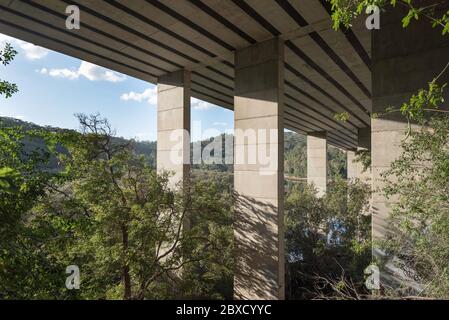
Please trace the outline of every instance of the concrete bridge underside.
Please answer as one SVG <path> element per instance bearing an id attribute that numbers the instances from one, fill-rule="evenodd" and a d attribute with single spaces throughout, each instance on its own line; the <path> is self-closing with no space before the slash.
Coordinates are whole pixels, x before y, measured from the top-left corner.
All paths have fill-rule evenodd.
<path id="1" fill-rule="evenodd" d="M 310 135 L 309 181 L 315 182 L 321 193 L 326 191 L 327 167 L 324 148 L 329 144 L 348 151 L 348 158 L 353 158 L 356 148 L 372 149 L 372 179 L 374 186 L 379 186 L 379 175 L 397 155 L 404 124 L 398 119 L 371 119 L 370 113 L 382 111 L 392 103 L 398 103 L 432 79 L 446 65 L 449 55 L 449 43 L 427 24 L 419 22 L 406 31 L 401 28 L 399 14 L 383 14 L 381 29 L 373 32 L 366 30 L 364 18 L 355 22 L 351 30 L 333 31 L 330 16 L 330 5 L 324 0 L 99 0 L 0 0 L 0 32 L 158 85 L 158 169 L 175 170 L 177 179 L 188 179 L 189 165 L 170 165 L 168 154 L 172 148 L 167 132 L 177 129 L 190 130 L 190 97 L 194 97 L 235 111 L 235 128 L 271 129 L 277 131 L 277 139 L 264 143 L 278 152 L 278 164 L 269 175 L 259 175 L 257 166 L 246 164 L 235 166 L 235 190 L 237 194 L 235 231 L 236 247 L 235 298 L 284 298 L 283 192 L 283 128 Z M 375 234 L 382 235 L 388 202 L 377 193 L 373 199 L 375 210 L 373 217 Z M 81 29 L 66 30 L 67 5 L 77 5 L 81 13 Z M 234 145 L 236 157 L 246 152 L 247 143 Z M 349 121 L 342 122 L 335 119 L 335 113 L 349 114 Z M 187 157 L 188 140 L 179 150 Z M 356 176 L 358 169 L 350 168 L 351 175 Z"/>

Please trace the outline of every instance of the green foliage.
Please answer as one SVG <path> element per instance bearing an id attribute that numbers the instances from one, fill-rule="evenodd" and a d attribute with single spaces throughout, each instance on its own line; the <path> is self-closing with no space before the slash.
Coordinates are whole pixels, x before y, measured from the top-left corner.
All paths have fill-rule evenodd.
<path id="1" fill-rule="evenodd" d="M 233 281 L 232 176 L 228 171 L 192 170 L 192 184 L 174 191 L 168 188 L 169 174 L 157 175 L 146 158 L 140 155 L 134 142 L 115 138 L 108 122 L 97 115 L 90 116 L 78 115 L 82 132 L 52 128 L 43 129 L 23 122 L 23 128 L 16 128 L 17 123 L 5 119 L 1 133 L 9 132 L 8 143 L 1 144 L 1 164 L 5 169 L 0 173 L 8 179 L 8 188 L 3 188 L 2 209 L 7 209 L 6 202 L 14 207 L 8 210 L 16 219 L 7 221 L 8 215 L 2 213 L 2 248 L 0 262 L 0 297 L 10 299 L 155 299 L 182 298 L 233 299 Z M 286 153 L 288 166 L 293 174 L 305 174 L 305 138 L 292 133 L 286 135 Z M 72 264 L 80 266 L 82 290 L 69 291 L 65 287 L 65 268 Z M 344 157 L 339 150 L 330 148 L 330 157 L 335 160 L 334 170 L 339 173 L 344 166 Z M 34 188 L 30 189 L 32 180 Z"/>
<path id="2" fill-rule="evenodd" d="M 365 12 L 368 7 L 375 5 L 379 7 L 383 7 L 387 4 L 387 0 L 326 0 L 332 4 L 332 13 L 333 27 L 336 31 L 342 26 L 348 28 L 352 26 L 351 23 L 360 15 Z"/>
<path id="3" fill-rule="evenodd" d="M 428 84 L 429 88 L 428 90 L 420 89 L 417 94 L 413 94 L 408 103 L 403 103 L 400 109 L 401 114 L 410 122 L 417 122 L 421 124 L 425 121 L 425 116 L 426 112 L 430 111 L 434 111 L 438 110 L 439 105 L 444 102 L 443 91 L 447 84 L 441 85 L 437 84 L 437 78 Z"/>
<path id="4" fill-rule="evenodd" d="M 361 164 L 363 169 L 362 172 L 364 172 L 368 170 L 371 166 L 371 150 L 365 149 L 360 149 L 362 150 L 357 150 L 356 153 L 355 161 Z"/>
<path id="5" fill-rule="evenodd" d="M 14 58 L 17 54 L 17 51 L 13 49 L 13 47 L 8 43 L 6 43 L 4 49 L 2 50 L 0 50 L 0 63 L 4 65 L 5 66 L 12 62 Z"/>
<path id="6" fill-rule="evenodd" d="M 449 270 L 447 266 L 449 259 L 449 160 L 449 150 L 447 142 L 449 138 L 449 117 L 443 114 L 432 117 L 425 127 L 411 131 L 408 139 L 402 142 L 403 152 L 399 158 L 391 164 L 391 169 L 384 174 L 386 185 L 384 191 L 389 198 L 393 197 L 398 200 L 391 208 L 391 212 L 388 223 L 392 231 L 381 245 L 390 257 L 400 257 L 399 268 L 422 285 L 423 291 L 420 295 L 438 298 L 449 299 Z"/>
<path id="7" fill-rule="evenodd" d="M 0 189 L 6 192 L 11 193 L 15 192 L 14 185 L 14 180 L 17 179 L 18 173 L 17 171 L 9 167 L 2 167 L 4 168 L 0 168 Z"/>
<path id="8" fill-rule="evenodd" d="M 213 245 L 205 252 L 205 257 L 187 266 L 183 271 L 184 276 L 180 285 L 183 298 L 192 299 L 227 299 L 229 300 L 233 298 L 234 257 L 233 246 L 233 230 L 232 225 L 233 219 L 232 202 L 232 176 L 227 173 L 223 173 L 210 171 L 206 172 L 194 172 L 193 182 L 197 188 L 194 192 L 198 194 L 210 196 L 208 202 L 211 208 L 191 221 L 194 225 L 201 226 L 202 236 L 207 236 L 213 239 Z M 220 210 L 216 210 L 215 206 L 222 206 Z M 212 213 L 214 217 L 204 217 Z"/>
<path id="9" fill-rule="evenodd" d="M 0 180 L 0 298 L 32 298 L 38 295 L 44 298 L 51 298 L 55 292 L 52 273 L 54 269 L 49 257 L 45 253 L 45 245 L 38 245 L 46 231 L 32 228 L 29 224 L 29 217 L 28 213 L 40 200 L 45 193 L 45 187 L 52 177 L 52 173 L 43 169 L 49 158 L 48 149 L 36 149 L 29 151 L 24 148 L 23 140 L 25 135 L 21 128 L 0 128 L 0 167 L 2 176 Z M 46 138 L 46 132 L 27 132 L 29 140 Z M 45 281 L 49 285 L 43 290 L 41 283 Z"/>
<path id="10" fill-rule="evenodd" d="M 33 123 L 20 120 L 8 117 L 0 117 L 0 128 L 9 128 L 20 127 L 24 134 L 23 145 L 24 151 L 29 152 L 36 149 L 47 149 L 47 141 L 41 138 L 29 139 L 27 137 L 27 132 L 39 132 L 46 133 L 47 138 L 53 135 L 57 135 L 62 133 L 67 134 L 74 131 L 69 129 L 65 129 L 49 126 L 40 126 Z M 142 155 L 149 166 L 155 169 L 156 167 L 156 142 L 127 140 L 123 138 L 114 136 L 112 139 L 116 144 L 125 144 L 130 143 L 135 151 L 136 154 Z M 58 171 L 58 160 L 53 152 L 50 157 L 49 161 L 46 168 L 51 171 Z M 54 147 L 58 153 L 67 153 L 67 150 L 60 144 L 56 143 Z"/>
<path id="11" fill-rule="evenodd" d="M 284 143 L 284 169 L 285 175 L 289 176 L 300 177 L 306 177 L 306 172 L 307 168 L 306 163 L 307 159 L 306 154 L 307 148 L 306 144 L 306 140 L 304 136 L 293 133 L 286 133 Z"/>
<path id="12" fill-rule="evenodd" d="M 371 218 L 367 211 L 370 194 L 369 187 L 360 181 L 347 182 L 341 179 L 335 179 L 325 197 L 321 198 L 317 197 L 316 192 L 311 186 L 302 186 L 298 185 L 288 193 L 285 204 L 286 214 L 286 240 L 288 271 L 288 284 L 287 293 L 290 299 L 330 298 L 335 297 L 335 291 L 329 284 L 334 281 L 340 282 L 343 278 L 342 284 L 348 282 L 353 283 L 358 292 L 364 292 L 364 284 L 363 271 L 371 261 Z"/>
<path id="13" fill-rule="evenodd" d="M 342 26 L 346 28 L 351 27 L 352 21 L 362 14 L 366 12 L 367 8 L 374 5 L 380 8 L 393 7 L 401 5 L 408 9 L 407 14 L 403 17 L 402 22 L 403 28 L 408 27 L 413 20 L 417 20 L 421 17 L 424 17 L 430 21 L 433 27 L 441 27 L 443 35 L 449 34 L 449 11 L 445 12 L 441 12 L 441 10 L 437 10 L 439 6 L 443 2 L 437 0 L 426 2 L 424 6 L 422 1 L 412 0 L 326 0 L 332 4 L 332 13 L 333 27 L 336 31 Z"/>
<path id="14" fill-rule="evenodd" d="M 169 187 L 169 172 L 158 176 L 141 155 L 137 154 L 131 142 L 123 143 L 112 136 L 113 131 L 106 120 L 96 115 L 90 116 L 78 115 L 82 132 L 67 131 L 47 132 L 44 138 L 48 149 L 41 153 L 20 155 L 24 143 L 1 144 L 5 152 L 0 158 L 5 162 L 0 164 L 19 170 L 22 165 L 30 170 L 19 175 L 14 184 L 19 193 L 2 192 L 1 207 L 0 296 L 4 298 L 35 299 L 125 299 L 203 297 L 228 298 L 232 282 L 230 253 L 232 248 L 231 209 L 232 201 L 222 193 L 222 186 L 197 182 L 187 186 Z M 82 290 L 70 291 L 65 288 L 65 268 L 69 265 L 79 265 L 81 272 Z M 43 170 L 43 165 L 50 155 L 49 150 L 57 155 L 59 167 L 51 172 Z M 22 132 L 15 137 L 19 142 L 25 138 Z M 58 152 L 57 146 L 63 146 L 63 152 Z M 8 149 L 17 150 L 17 156 Z M 11 175 L 7 169 L 3 173 Z M 195 284 L 186 287 L 185 283 Z M 7 129 L 14 133 L 16 129 Z"/>
<path id="15" fill-rule="evenodd" d="M 328 177 L 330 181 L 337 179 L 341 177 L 346 176 L 347 173 L 346 168 L 347 157 L 346 156 L 346 152 L 342 151 L 342 150 L 332 146 L 328 146 L 327 154 L 328 160 Z"/>
<path id="16" fill-rule="evenodd" d="M 295 133 L 286 133 L 284 141 L 284 172 L 287 177 L 306 178 L 307 176 L 307 152 L 306 137 Z M 328 175 L 330 179 L 339 176 L 346 176 L 346 154 L 341 150 L 330 145 L 327 152 L 328 160 Z"/>
<path id="17" fill-rule="evenodd" d="M 346 122 L 350 119 L 350 116 L 348 112 L 342 112 L 340 113 L 336 113 L 334 116 L 334 117 L 337 121 Z"/>
<path id="18" fill-rule="evenodd" d="M 0 191 L 4 191 L 9 193 L 14 191 L 14 180 L 17 178 L 18 174 L 16 170 L 10 167 L 0 167 Z M 2 51 L 0 49 L 0 63 L 4 66 L 8 65 L 14 58 L 17 53 L 11 46 L 11 45 L 7 43 Z M 4 94 L 7 99 L 19 90 L 16 85 L 0 79 L 0 95 Z M 4 154 L 7 150 L 6 148 L 11 148 L 10 132 L 4 132 L 0 131 L 0 138 L 5 144 L 5 146 L 1 147 Z"/>
<path id="19" fill-rule="evenodd" d="M 12 62 L 17 53 L 9 43 L 7 43 L 4 48 L 5 49 L 0 50 L 0 62 L 3 66 L 7 66 L 10 62 Z M 0 79 L 0 95 L 5 95 L 6 98 L 11 98 L 14 93 L 18 92 L 18 88 L 16 84 L 8 82 L 8 81 Z"/>

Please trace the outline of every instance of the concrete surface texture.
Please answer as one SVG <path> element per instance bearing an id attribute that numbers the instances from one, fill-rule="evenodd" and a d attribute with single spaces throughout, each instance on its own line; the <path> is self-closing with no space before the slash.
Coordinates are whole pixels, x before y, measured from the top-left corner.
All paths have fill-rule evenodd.
<path id="1" fill-rule="evenodd" d="M 346 151 L 347 161 L 347 179 L 349 179 L 349 180 L 357 178 L 357 171 L 356 152 L 358 150 L 348 150 Z"/>
<path id="2" fill-rule="evenodd" d="M 169 182 L 170 187 L 174 187 L 181 186 L 180 183 L 188 182 L 190 169 L 190 76 L 190 72 L 185 70 L 181 70 L 162 76 L 159 80 L 157 91 L 158 92 L 157 107 L 157 168 L 158 172 L 166 172 L 171 175 Z"/>
<path id="3" fill-rule="evenodd" d="M 234 191 L 236 196 L 234 229 L 236 265 L 234 279 L 234 295 L 236 299 L 283 299 L 285 287 L 284 282 L 284 246 L 283 205 L 284 197 L 283 174 L 283 95 L 284 85 L 283 80 L 284 48 L 282 40 L 277 38 L 254 45 L 236 52 L 236 81 L 234 114 L 235 122 L 235 159 L 248 150 L 257 152 L 260 147 L 275 151 L 274 164 L 269 171 L 257 158 L 256 163 L 249 163 L 248 158 L 244 162 L 234 163 Z M 256 141 L 249 141 L 242 136 L 247 129 L 258 130 Z M 258 128 L 277 132 L 274 141 L 263 137 L 266 133 Z"/>
<path id="4" fill-rule="evenodd" d="M 327 190 L 328 174 L 327 147 L 327 132 L 315 132 L 313 133 L 309 133 L 307 137 L 307 181 L 309 184 L 313 184 L 317 191 L 317 195 L 321 197 L 325 195 Z"/>

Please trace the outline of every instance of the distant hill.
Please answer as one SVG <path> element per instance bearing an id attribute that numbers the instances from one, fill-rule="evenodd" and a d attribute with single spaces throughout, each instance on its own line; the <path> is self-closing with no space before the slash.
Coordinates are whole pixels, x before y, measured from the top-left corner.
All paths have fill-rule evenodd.
<path id="1" fill-rule="evenodd" d="M 64 129 L 56 127 L 48 126 L 40 126 L 36 124 L 9 117 L 0 117 L 0 127 L 11 127 L 18 126 L 22 127 L 25 131 L 32 130 L 38 130 L 43 129 L 51 132 L 74 131 L 70 129 Z M 157 147 L 156 142 L 140 141 L 133 141 L 136 153 L 143 155 L 150 165 L 155 168 L 156 166 L 156 153 Z M 24 142 L 25 146 L 25 150 L 28 151 L 38 148 L 44 148 L 44 142 L 39 139 L 28 139 Z M 51 159 L 49 164 L 49 168 L 53 169 L 57 167 L 56 159 Z M 115 137 L 116 141 L 120 143 L 121 142 L 123 143 L 130 140 L 119 137 Z M 63 152 L 63 150 L 59 150 L 57 151 Z"/>
<path id="2" fill-rule="evenodd" d="M 306 136 L 290 132 L 286 132 L 284 136 L 284 170 L 287 177 L 298 177 L 302 178 L 306 177 Z M 338 174 L 346 176 L 346 156 L 341 150 L 334 148 L 328 148 L 329 166 L 329 173 L 330 177 Z M 157 146 L 156 141 L 133 141 L 135 147 L 136 153 L 143 155 L 150 165 L 156 169 L 156 158 Z M 44 129 L 53 132 L 64 130 L 72 131 L 69 129 L 65 129 L 49 126 L 40 126 L 33 123 L 7 117 L 0 117 L 0 126 L 7 127 L 20 126 L 26 130 L 33 130 Z M 233 164 L 221 164 L 193 164 L 192 168 L 196 171 L 233 172 Z M 27 149 L 31 150 L 37 147 L 44 147 L 43 141 L 33 140 L 28 140 L 24 142 Z M 212 138 L 201 141 L 195 142 L 191 144 L 191 151 L 201 143 L 201 150 L 212 141 Z M 225 151 L 224 135 L 222 135 L 222 155 L 225 156 Z M 53 159 L 49 165 L 52 168 L 56 168 L 56 159 Z M 117 142 L 125 142 L 129 140 L 120 137 L 116 137 Z M 191 153 L 193 158 L 193 151 Z"/>

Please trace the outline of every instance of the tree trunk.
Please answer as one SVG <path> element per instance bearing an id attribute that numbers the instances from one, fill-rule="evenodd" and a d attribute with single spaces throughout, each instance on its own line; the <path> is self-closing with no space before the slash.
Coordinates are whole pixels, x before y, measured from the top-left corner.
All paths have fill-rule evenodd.
<path id="1" fill-rule="evenodd" d="M 127 262 L 124 263 L 122 274 L 122 279 L 124 287 L 124 300 L 130 300 L 132 296 L 131 287 L 131 281 L 129 271 L 129 267 Z M 126 228 L 127 227 L 123 225 L 121 226 L 122 238 L 122 243 L 125 256 L 127 255 L 128 247 L 128 233 Z"/>

